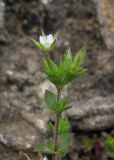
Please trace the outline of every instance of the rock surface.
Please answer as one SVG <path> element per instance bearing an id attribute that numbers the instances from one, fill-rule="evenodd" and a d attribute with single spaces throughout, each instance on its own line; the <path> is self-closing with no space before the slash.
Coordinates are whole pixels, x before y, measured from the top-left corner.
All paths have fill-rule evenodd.
<path id="1" fill-rule="evenodd" d="M 5 5 L 3 1 L 4 0 L 0 0 L 0 29 L 3 28 L 4 24 L 4 17 Z"/>
<path id="2" fill-rule="evenodd" d="M 39 98 L 39 94 L 38 91 L 42 93 L 42 87 L 40 91 L 36 88 L 34 79 L 32 76 L 25 73 L 24 74 L 16 73 L 12 71 L 7 71 L 6 75 L 6 79 L 4 82 L 6 86 L 7 90 L 2 92 L 0 99 L 0 142 L 6 146 L 9 147 L 13 147 L 16 151 L 16 149 L 20 150 L 21 148 L 26 150 L 33 150 L 35 146 L 43 142 L 45 139 L 48 133 L 48 129 L 49 113 L 45 111 L 45 106 L 44 109 L 40 107 L 40 105 L 42 106 L 41 98 Z M 29 101 L 30 97 L 32 99 Z M 8 84 L 10 84 L 9 86 L 8 88 Z M 26 88 L 25 86 L 26 83 Z"/>
<path id="3" fill-rule="evenodd" d="M 79 129 L 83 131 L 94 131 L 106 129 L 111 128 L 113 128 L 114 124 L 114 97 L 97 97 L 89 100 L 85 103 L 81 105 L 75 106 L 75 103 L 73 106 L 69 111 L 68 113 L 71 119 L 73 127 Z"/>
<path id="4" fill-rule="evenodd" d="M 113 51 L 114 51 L 114 47 L 113 43 L 114 39 L 114 1 L 112 0 L 95 0 L 97 12 L 98 14 L 98 20 L 99 18 L 101 32 L 104 38 L 104 40 L 108 48 L 109 49 Z"/>
<path id="5" fill-rule="evenodd" d="M 0 99 L 0 128 L 1 126 L 0 135 L 0 143 L 1 143 L 8 147 L 12 147 L 15 150 L 20 150 L 21 148 L 25 150 L 34 150 L 35 146 L 44 142 L 47 136 L 49 136 L 49 130 L 48 126 L 50 121 L 54 119 L 54 115 L 50 112 L 48 110 L 44 105 L 43 98 L 46 89 L 56 92 L 55 88 L 50 82 L 45 80 L 45 76 L 40 72 L 38 72 L 36 76 L 33 77 L 33 76 L 25 72 L 23 73 L 19 73 L 9 70 L 7 70 L 2 81 L 2 85 L 5 85 L 6 89 L 6 90 L 2 91 L 2 93 Z M 63 93 L 63 96 L 67 94 Z"/>
<path id="6" fill-rule="evenodd" d="M 4 23 L 5 19 L 4 21 L 5 15 L 5 4 L 3 0 L 0 0 L 0 45 L 5 43 L 8 42 L 8 34 L 4 28 L 5 27 L 4 25 L 5 21 Z"/>

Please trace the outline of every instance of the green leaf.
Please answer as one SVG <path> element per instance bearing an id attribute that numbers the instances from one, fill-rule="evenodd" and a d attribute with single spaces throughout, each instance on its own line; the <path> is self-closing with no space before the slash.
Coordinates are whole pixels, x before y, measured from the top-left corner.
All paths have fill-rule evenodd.
<path id="1" fill-rule="evenodd" d="M 82 66 L 82 62 L 83 63 L 86 56 L 87 49 L 88 48 L 84 47 L 75 55 L 74 59 L 74 63 L 73 61 L 75 68 L 78 68 L 81 64 Z"/>
<path id="2" fill-rule="evenodd" d="M 34 150 L 37 151 L 48 154 L 53 154 L 54 153 L 53 144 L 51 140 L 49 140 L 44 144 L 39 146 Z"/>
<path id="3" fill-rule="evenodd" d="M 57 66 L 52 60 L 47 58 L 47 59 L 44 58 L 43 60 L 44 64 L 44 69 L 46 74 L 47 72 L 47 75 L 51 75 L 55 74 L 57 70 Z"/>
<path id="4" fill-rule="evenodd" d="M 69 107 L 69 102 L 67 100 L 63 100 L 57 101 L 57 96 L 55 94 L 48 90 L 46 90 L 45 93 L 45 102 L 49 109 L 53 111 L 58 114 L 62 113 L 63 111 L 69 109 L 70 105 Z"/>
<path id="5" fill-rule="evenodd" d="M 62 112 L 69 109 L 70 107 L 69 101 L 65 99 L 63 100 L 61 100 L 60 103 L 60 111 Z"/>
<path id="6" fill-rule="evenodd" d="M 65 71 L 65 69 L 68 70 L 68 67 L 69 69 L 72 63 L 72 57 L 70 49 L 67 49 L 66 51 L 63 59 L 59 65 L 59 69 L 60 67 L 62 69 L 63 67 Z"/>
<path id="7" fill-rule="evenodd" d="M 62 118 L 60 119 L 59 130 L 59 135 L 62 135 L 68 133 L 70 129 L 70 124 L 67 118 Z M 50 127 L 53 133 L 55 130 L 55 125 L 51 123 L 50 122 Z"/>
<path id="8" fill-rule="evenodd" d="M 93 147 L 93 143 L 91 139 L 87 137 L 85 137 L 82 142 L 84 146 L 84 149 L 86 152 L 91 151 L 92 147 Z"/>
<path id="9" fill-rule="evenodd" d="M 70 108 L 69 102 L 66 100 L 59 100 L 61 101 L 57 101 L 54 103 L 52 109 L 53 107 L 53 111 L 54 111 L 58 114 L 60 114 L 64 111 Z"/>
<path id="10" fill-rule="evenodd" d="M 55 125 L 51 123 L 50 122 L 50 127 L 53 133 L 55 130 Z"/>
<path id="11" fill-rule="evenodd" d="M 113 152 L 114 154 L 114 138 L 110 136 L 108 136 L 104 143 L 105 145 L 105 149 L 110 152 Z"/>
<path id="12" fill-rule="evenodd" d="M 72 54 L 70 49 L 69 47 L 66 51 L 64 58 L 65 63 L 67 64 L 71 64 L 72 62 Z"/>
<path id="13" fill-rule="evenodd" d="M 59 135 L 61 135 L 67 133 L 68 133 L 68 132 L 70 128 L 70 124 L 67 118 L 61 118 L 60 122 L 59 131 Z"/>
<path id="14" fill-rule="evenodd" d="M 57 100 L 57 96 L 55 94 L 48 90 L 45 90 L 45 102 L 48 107 L 48 108 L 52 110 L 54 104 L 55 104 Z"/>
<path id="15" fill-rule="evenodd" d="M 44 58 L 43 57 L 44 70 L 47 75 L 51 74 L 50 73 L 50 66 L 48 64 L 47 60 Z"/>
<path id="16" fill-rule="evenodd" d="M 71 143 L 72 138 L 72 134 L 70 133 L 66 133 L 68 134 L 64 134 L 59 137 L 59 144 L 58 155 L 62 157 L 64 157 L 68 152 L 70 143 Z"/>
<path id="17" fill-rule="evenodd" d="M 86 53 L 86 49 L 84 48 L 82 48 L 74 58 L 73 60 L 70 49 L 67 50 L 65 54 L 63 59 L 59 61 L 61 62 L 57 65 L 51 60 L 49 59 L 44 59 L 44 70 L 48 78 L 57 88 L 61 88 L 61 89 L 67 84 L 76 78 L 77 78 L 83 74 L 84 72 L 85 74 L 86 69 L 81 66 L 84 60 Z"/>

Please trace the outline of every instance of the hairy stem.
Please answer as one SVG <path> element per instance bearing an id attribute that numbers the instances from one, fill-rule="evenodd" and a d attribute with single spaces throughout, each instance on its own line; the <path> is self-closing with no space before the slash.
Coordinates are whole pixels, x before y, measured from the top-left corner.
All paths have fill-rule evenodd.
<path id="1" fill-rule="evenodd" d="M 60 119 L 61 115 L 56 114 L 56 119 L 55 126 L 54 139 L 53 138 L 54 151 L 55 153 L 58 149 L 58 141 L 59 131 L 59 127 Z M 58 92 L 57 97 L 57 101 L 61 100 L 60 99 L 60 94 L 61 90 L 59 89 L 57 89 L 57 94 Z M 58 155 L 55 154 L 53 157 L 53 160 L 58 160 L 59 159 Z"/>

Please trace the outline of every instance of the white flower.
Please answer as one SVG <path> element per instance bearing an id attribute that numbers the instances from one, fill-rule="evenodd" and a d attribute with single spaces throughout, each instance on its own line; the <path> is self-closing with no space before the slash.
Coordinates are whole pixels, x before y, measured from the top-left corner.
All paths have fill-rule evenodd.
<path id="1" fill-rule="evenodd" d="M 40 160 L 48 160 L 47 157 L 41 157 Z"/>
<path id="2" fill-rule="evenodd" d="M 52 34 L 46 35 L 45 34 L 42 30 L 42 36 L 39 37 L 39 42 L 33 39 L 32 40 L 35 45 L 43 51 L 48 52 L 52 51 L 55 47 L 55 45 L 57 37 L 57 33 L 53 36 Z"/>
<path id="3" fill-rule="evenodd" d="M 39 39 L 41 44 L 47 48 L 50 48 L 53 43 L 55 39 L 52 34 L 50 34 L 46 36 L 40 36 Z"/>
<path id="4" fill-rule="evenodd" d="M 43 160 L 48 160 L 47 157 L 44 157 Z"/>

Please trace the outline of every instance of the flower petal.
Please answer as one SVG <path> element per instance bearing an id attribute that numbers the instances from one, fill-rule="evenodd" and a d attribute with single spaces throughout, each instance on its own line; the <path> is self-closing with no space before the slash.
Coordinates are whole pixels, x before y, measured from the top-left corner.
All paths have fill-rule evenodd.
<path id="1" fill-rule="evenodd" d="M 42 36 L 40 36 L 39 39 L 41 44 L 45 45 L 47 42 L 47 41 L 46 37 Z"/>
<path id="2" fill-rule="evenodd" d="M 54 39 L 52 34 L 50 34 L 47 36 L 47 40 L 50 45 L 52 44 Z"/>

